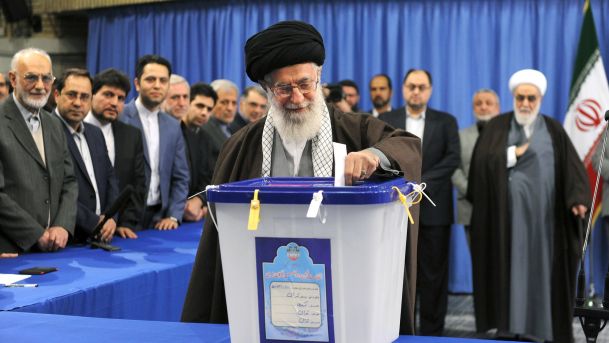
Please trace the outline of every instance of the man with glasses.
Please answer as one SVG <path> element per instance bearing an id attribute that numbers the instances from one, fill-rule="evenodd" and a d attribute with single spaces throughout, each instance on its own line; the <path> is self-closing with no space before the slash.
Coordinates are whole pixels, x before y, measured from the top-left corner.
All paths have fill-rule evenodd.
<path id="1" fill-rule="evenodd" d="M 1 102 L 7 98 L 9 89 L 8 81 L 5 77 L 3 73 L 0 73 L 0 102 Z"/>
<path id="2" fill-rule="evenodd" d="M 60 120 L 41 109 L 46 104 L 54 80 L 51 59 L 47 53 L 39 49 L 29 48 L 18 52 L 13 56 L 9 78 L 15 92 L 0 105 L 0 252 L 20 252 L 33 250 L 54 251 L 64 248 L 69 238 L 74 232 L 78 188 L 70 155 Z"/>
<path id="3" fill-rule="evenodd" d="M 555 120 L 538 113 L 548 84 L 545 76 L 537 70 L 525 69 L 514 73 L 508 83 L 514 98 L 514 110 L 493 119 L 487 123 L 478 140 L 471 163 L 468 186 L 468 197 L 473 203 L 471 226 L 471 237 L 476 323 L 479 333 L 496 328 L 498 335 L 513 340 L 572 342 L 572 324 L 576 274 L 581 245 L 577 221 L 584 217 L 590 197 L 587 175 L 582 162 L 561 124 Z"/>
<path id="4" fill-rule="evenodd" d="M 451 176 L 460 163 L 460 144 L 456 119 L 452 115 L 427 107 L 432 93 L 432 77 L 428 71 L 420 69 L 410 69 L 404 77 L 402 91 L 407 106 L 379 115 L 380 119 L 397 128 L 404 129 L 422 139 L 422 180 L 426 185 L 425 191 L 434 203 L 424 200 L 421 206 L 420 220 L 421 226 L 419 238 L 417 292 L 419 296 L 420 335 L 442 336 L 445 316 L 447 310 L 448 274 L 448 262 L 451 225 L 454 221 L 453 214 L 453 202 Z"/>
<path id="5" fill-rule="evenodd" d="M 376 174 L 383 173 L 390 169 L 404 172 L 406 179 L 418 182 L 420 177 L 420 166 L 421 160 L 419 139 L 401 130 L 395 130 L 372 116 L 337 112 L 326 106 L 319 81 L 325 56 L 325 51 L 322 37 L 313 26 L 300 21 L 286 21 L 275 24 L 251 37 L 245 45 L 246 72 L 251 80 L 260 84 L 265 90 L 270 101 L 270 108 L 266 117 L 238 131 L 227 141 L 217 162 L 212 185 L 257 177 L 276 176 L 328 177 L 333 175 L 333 141 L 345 144 L 348 152 L 344 175 L 347 186 Z M 227 317 L 217 232 L 211 220 L 206 222 L 183 311 L 182 320 L 200 322 L 227 322 Z M 413 334 L 414 289 L 416 258 L 417 226 L 412 224 L 408 231 L 408 242 L 402 299 L 401 332 Z M 414 216 L 418 217 L 418 208 L 414 206 Z"/>
<path id="6" fill-rule="evenodd" d="M 250 122 L 254 122 L 266 115 L 268 108 L 268 101 L 267 96 L 263 89 L 259 86 L 250 86 L 246 88 L 241 96 L 239 104 L 239 111 L 232 122 L 229 126 L 229 129 L 232 135 Z"/>
<path id="7" fill-rule="evenodd" d="M 55 110 L 57 116 L 63 123 L 69 149 L 75 166 L 74 170 L 78 181 L 78 205 L 75 236 L 76 241 L 84 242 L 90 237 L 98 223 L 103 219 L 102 215 L 116 199 L 118 195 L 117 182 L 113 167 L 108 156 L 106 145 L 102 131 L 93 125 L 83 122 L 91 107 L 92 81 L 89 73 L 85 70 L 73 68 L 66 70 L 60 78 L 56 81 L 54 94 L 57 106 Z M 103 226 L 98 237 L 102 242 L 108 242 L 112 240 L 116 229 L 116 222 L 114 218 L 110 218 Z"/>

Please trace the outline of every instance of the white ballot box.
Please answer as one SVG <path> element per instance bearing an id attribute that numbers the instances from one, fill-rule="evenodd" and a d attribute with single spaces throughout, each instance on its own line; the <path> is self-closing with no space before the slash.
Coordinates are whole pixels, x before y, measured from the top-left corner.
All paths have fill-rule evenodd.
<path id="1" fill-rule="evenodd" d="M 403 179 L 370 181 L 347 187 L 333 187 L 333 178 L 262 178 L 209 187 L 207 194 L 209 202 L 215 204 L 215 220 L 218 228 L 230 329 L 231 342 L 384 342 L 391 342 L 398 338 L 408 221 L 406 208 L 399 199 L 399 192 L 407 195 L 413 188 Z"/>

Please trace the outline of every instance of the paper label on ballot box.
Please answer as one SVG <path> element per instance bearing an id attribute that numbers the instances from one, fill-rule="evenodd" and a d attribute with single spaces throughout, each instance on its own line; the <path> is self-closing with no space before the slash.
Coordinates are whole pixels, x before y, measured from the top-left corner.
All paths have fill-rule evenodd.
<path id="1" fill-rule="evenodd" d="M 269 238 L 256 237 L 256 251 L 258 279 L 259 310 L 261 342 L 289 341 L 308 342 L 334 342 L 331 289 L 330 239 Z"/>

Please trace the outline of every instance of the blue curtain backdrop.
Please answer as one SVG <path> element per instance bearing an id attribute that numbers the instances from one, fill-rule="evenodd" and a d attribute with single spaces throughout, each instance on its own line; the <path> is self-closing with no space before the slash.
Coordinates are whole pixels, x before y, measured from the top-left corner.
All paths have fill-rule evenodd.
<path id="1" fill-rule="evenodd" d="M 511 110 L 512 104 L 507 82 L 512 73 L 523 68 L 537 68 L 547 76 L 549 85 L 541 111 L 562 122 L 566 110 L 574 60 L 582 22 L 583 0 L 505 0 L 317 1 L 213 1 L 179 2 L 90 12 L 87 65 L 92 74 L 113 66 L 134 77 L 136 58 L 144 54 L 157 53 L 172 61 L 175 73 L 185 76 L 191 83 L 226 78 L 234 81 L 241 87 L 251 84 L 244 72 L 243 46 L 249 36 L 280 20 L 299 19 L 313 24 L 324 37 L 327 56 L 323 71 L 323 82 L 352 79 L 360 85 L 360 108 L 367 110 L 371 108 L 367 84 L 375 73 L 386 73 L 392 78 L 394 86 L 392 105 L 396 108 L 404 105 L 401 89 L 402 78 L 409 68 L 425 68 L 433 74 L 433 92 L 429 106 L 453 113 L 461 128 L 474 124 L 471 109 L 472 94 L 481 87 L 496 89 L 502 101 L 501 110 Z M 470 258 L 462 228 L 454 226 L 452 242 L 450 288 L 454 292 L 470 292 L 472 287 Z M 601 53 L 607 70 L 609 58 L 609 0 L 592 0 Z M 600 275 L 596 285 L 602 285 Z"/>

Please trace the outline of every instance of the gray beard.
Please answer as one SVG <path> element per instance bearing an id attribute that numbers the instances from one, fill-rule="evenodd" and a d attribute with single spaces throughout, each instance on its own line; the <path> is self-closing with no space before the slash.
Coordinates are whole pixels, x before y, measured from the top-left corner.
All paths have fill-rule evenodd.
<path id="1" fill-rule="evenodd" d="M 273 122 L 276 130 L 284 142 L 297 143 L 303 143 L 315 137 L 319 132 L 321 127 L 325 104 L 321 87 L 317 87 L 315 99 L 305 104 L 306 109 L 301 112 L 296 112 L 290 109 L 290 104 L 280 105 L 275 98 L 271 91 L 270 104 L 269 116 L 273 116 Z"/>
<path id="2" fill-rule="evenodd" d="M 45 97 L 39 100 L 33 99 L 31 98 L 29 93 L 27 93 L 24 89 L 20 88 L 18 90 L 21 95 L 20 98 L 26 106 L 27 106 L 34 109 L 39 109 L 45 106 L 51 93 L 52 92 L 48 92 Z"/>
<path id="3" fill-rule="evenodd" d="M 540 108 L 541 103 L 540 103 L 533 109 L 531 113 L 527 114 L 526 114 L 519 110 L 516 106 L 516 102 L 514 99 L 514 109 L 515 119 L 517 123 L 523 126 L 529 125 L 529 124 L 533 123 L 538 116 Z"/>

